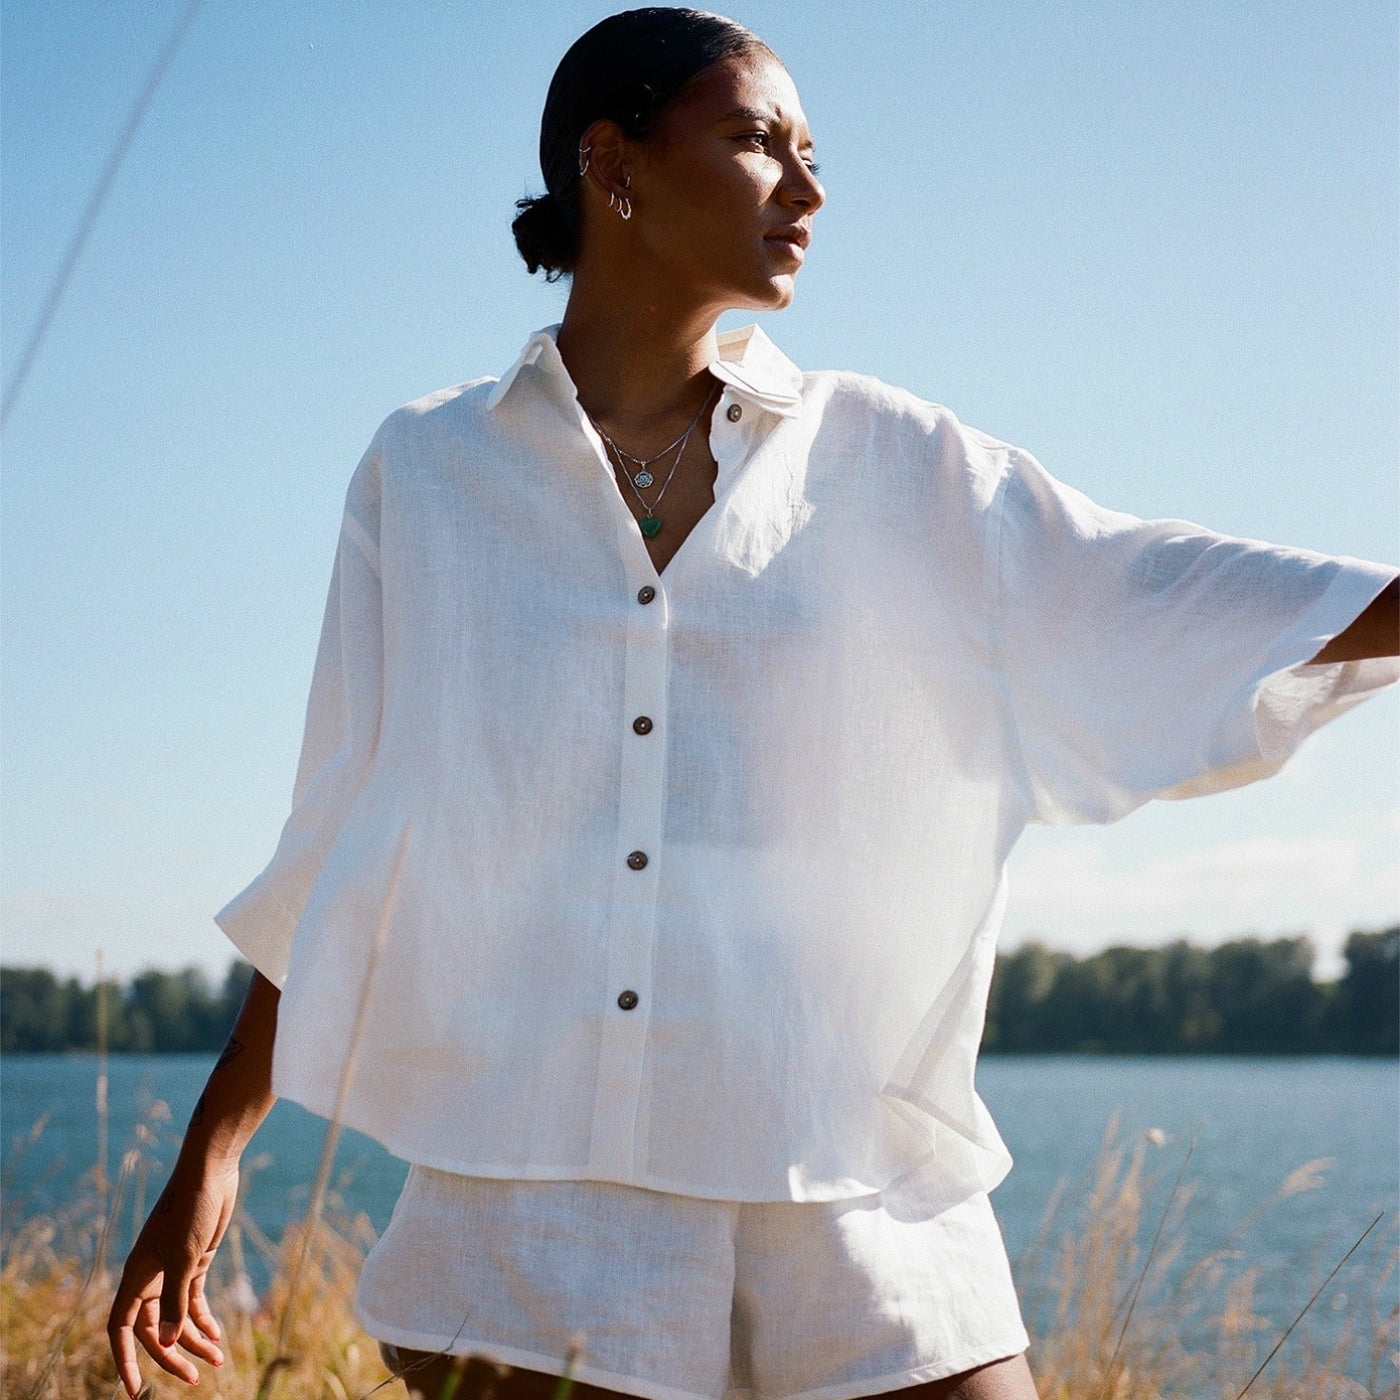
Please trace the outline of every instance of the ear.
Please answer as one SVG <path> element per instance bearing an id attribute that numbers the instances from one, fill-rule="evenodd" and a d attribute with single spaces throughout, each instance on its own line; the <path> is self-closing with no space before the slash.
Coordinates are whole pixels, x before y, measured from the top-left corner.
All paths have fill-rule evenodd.
<path id="1" fill-rule="evenodd" d="M 580 185 L 592 186 L 605 204 L 611 199 L 630 196 L 632 144 L 618 124 L 610 119 L 598 119 L 586 130 L 580 140 L 580 164 L 587 163 Z"/>

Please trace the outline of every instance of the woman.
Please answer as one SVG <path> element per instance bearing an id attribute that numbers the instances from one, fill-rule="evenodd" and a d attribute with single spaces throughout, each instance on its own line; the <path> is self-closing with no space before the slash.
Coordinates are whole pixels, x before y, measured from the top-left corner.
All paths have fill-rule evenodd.
<path id="1" fill-rule="evenodd" d="M 418 400 L 387 419 L 350 481 L 291 814 L 270 866 L 216 917 L 259 974 L 193 1118 L 172 1177 L 128 1260 L 108 1325 L 123 1384 L 137 1395 L 136 1343 L 182 1380 L 220 1354 L 202 1283 L 233 1206 L 240 1152 L 279 1092 L 370 1133 L 413 1164 L 392 1222 L 365 1264 L 356 1308 L 413 1395 L 435 1398 L 468 1354 L 513 1366 L 499 1396 L 544 1395 L 571 1363 L 583 1395 L 843 1397 L 916 1389 L 923 1400 L 1034 1400 L 1025 1331 L 989 1194 L 1012 1163 L 972 1081 L 1012 845 L 1027 821 L 1111 821 L 1155 796 L 1211 792 L 1273 773 L 1310 730 L 1397 677 L 1396 650 L 1396 571 L 1103 510 L 1052 478 L 1026 453 L 962 425 L 945 409 L 860 373 L 802 373 L 756 328 L 716 335 L 721 312 L 786 308 L 824 196 L 793 80 L 763 41 L 729 20 L 695 11 L 651 9 L 611 16 L 571 47 L 550 85 L 540 139 L 547 195 L 522 202 L 514 233 L 530 271 L 573 278 L 563 322 L 535 334 L 510 370 Z M 458 1394 L 479 1393 L 479 1358 Z"/>

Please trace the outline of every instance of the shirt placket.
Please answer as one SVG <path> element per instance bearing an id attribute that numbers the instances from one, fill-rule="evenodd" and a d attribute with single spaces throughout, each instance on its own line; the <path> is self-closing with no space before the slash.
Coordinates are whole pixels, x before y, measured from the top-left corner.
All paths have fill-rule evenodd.
<path id="1" fill-rule="evenodd" d="M 651 1015 L 657 898 L 664 808 L 668 625 L 669 605 L 665 589 L 634 564 L 635 552 L 628 549 L 626 585 L 629 591 L 623 684 L 624 725 L 618 829 L 611 858 L 615 866 L 606 959 L 607 1004 L 603 1020 L 598 1079 L 591 1136 L 590 1168 L 601 1176 L 628 1177 L 635 1169 L 636 1128 L 642 1083 L 642 1063 Z"/>
<path id="2" fill-rule="evenodd" d="M 607 954 L 607 988 L 591 1134 L 590 1170 L 603 1178 L 629 1179 L 645 1169 L 638 1157 L 637 1127 L 642 1093 L 643 1059 L 650 1025 L 665 798 L 671 601 L 665 581 L 652 567 L 634 519 L 624 506 L 617 516 L 617 541 L 628 593 L 623 676 L 623 745 L 617 838 L 611 858 L 615 866 Z M 738 427 L 744 411 L 727 388 L 716 410 L 710 444 L 718 462 L 717 495 L 732 473 L 744 446 Z"/>

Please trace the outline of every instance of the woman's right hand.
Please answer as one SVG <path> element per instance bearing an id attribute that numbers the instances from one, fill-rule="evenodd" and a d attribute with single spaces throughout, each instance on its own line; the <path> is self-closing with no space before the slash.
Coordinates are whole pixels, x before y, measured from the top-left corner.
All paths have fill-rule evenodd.
<path id="1" fill-rule="evenodd" d="M 195 1106 L 168 1184 L 138 1235 L 124 1269 L 108 1319 L 109 1342 L 121 1382 L 133 1400 L 141 1393 L 136 1344 L 138 1340 L 159 1367 L 189 1384 L 198 1384 L 199 1374 L 189 1355 L 221 1366 L 220 1331 L 205 1298 L 205 1278 L 236 1207 L 241 1152 L 276 1101 L 271 1089 L 271 1068 L 280 990 L 260 972 L 254 972 L 231 1034 Z"/>
<path id="2" fill-rule="evenodd" d="M 181 1157 L 165 1189 L 139 1233 L 124 1268 L 108 1319 L 108 1336 L 120 1380 L 132 1400 L 140 1394 L 142 1383 L 138 1367 L 137 1340 L 163 1370 L 190 1384 L 198 1384 L 198 1370 L 185 1352 L 218 1366 L 224 1362 L 218 1344 L 221 1332 L 208 1306 L 204 1286 L 209 1267 L 231 1219 L 236 1202 L 239 1176 L 237 1159 L 219 1164 L 201 1160 L 189 1165 Z"/>

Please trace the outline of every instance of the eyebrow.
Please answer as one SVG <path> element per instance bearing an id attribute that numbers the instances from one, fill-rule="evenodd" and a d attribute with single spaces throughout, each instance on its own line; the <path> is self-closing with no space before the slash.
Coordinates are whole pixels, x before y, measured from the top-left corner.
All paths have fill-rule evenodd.
<path id="1" fill-rule="evenodd" d="M 718 120 L 725 121 L 736 119 L 763 122 L 774 122 L 781 125 L 782 117 L 778 114 L 747 106 L 739 106 L 726 114 Z M 800 145 L 815 152 L 815 144 L 810 133 Z"/>

